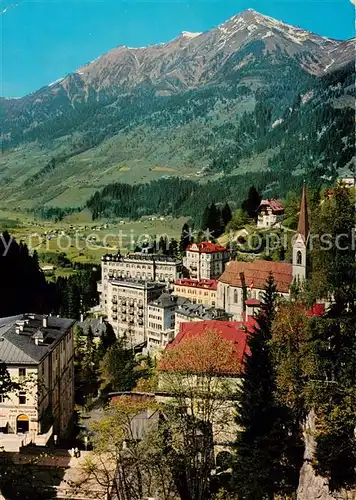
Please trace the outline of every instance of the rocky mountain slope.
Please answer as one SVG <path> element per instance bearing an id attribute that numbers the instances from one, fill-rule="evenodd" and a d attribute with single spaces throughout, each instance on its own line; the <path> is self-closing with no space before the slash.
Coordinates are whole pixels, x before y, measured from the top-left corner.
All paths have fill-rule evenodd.
<path id="1" fill-rule="evenodd" d="M 349 122 L 352 111 L 352 62 L 354 58 L 354 41 L 336 41 L 285 24 L 251 10 L 247 10 L 206 33 L 183 33 L 171 42 L 140 48 L 118 47 L 64 78 L 21 99 L 1 99 L 0 104 L 4 118 L 2 132 L 4 154 L 0 166 L 0 179 L 7 197 L 27 199 L 32 196 L 33 185 L 42 185 L 46 192 L 45 201 L 55 200 L 62 204 L 72 199 L 64 194 L 74 186 L 76 194 L 80 188 L 83 199 L 94 188 L 115 180 L 144 181 L 164 175 L 178 175 L 189 176 L 204 169 L 212 175 L 262 168 L 271 168 L 269 164 L 283 149 L 289 129 L 280 134 L 281 125 L 286 128 L 292 112 L 301 114 L 300 103 L 314 115 L 317 108 L 320 122 L 312 133 L 324 135 L 336 120 Z M 347 130 L 339 132 L 343 151 L 348 145 L 349 124 Z M 344 154 L 345 165 L 338 164 L 337 169 L 349 164 L 351 154 Z M 308 168 L 303 158 L 294 170 Z M 314 162 L 319 163 L 323 157 L 319 152 Z"/>

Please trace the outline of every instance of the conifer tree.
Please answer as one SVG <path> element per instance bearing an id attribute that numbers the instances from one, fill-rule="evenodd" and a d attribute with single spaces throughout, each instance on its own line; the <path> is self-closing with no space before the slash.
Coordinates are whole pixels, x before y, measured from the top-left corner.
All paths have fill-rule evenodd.
<path id="1" fill-rule="evenodd" d="M 182 228 L 181 236 L 180 240 L 179 249 L 181 253 L 185 252 L 186 248 L 188 247 L 191 242 L 189 236 L 190 233 L 189 226 L 187 223 L 185 223 Z"/>
<path id="2" fill-rule="evenodd" d="M 241 208 L 247 213 L 250 218 L 255 218 L 256 216 L 256 212 L 260 204 L 261 200 L 261 196 L 255 187 L 256 186 L 252 186 L 249 190 L 247 199 L 242 203 Z"/>
<path id="3" fill-rule="evenodd" d="M 235 446 L 235 458 L 233 468 L 233 484 L 239 498 L 249 500 L 273 499 L 276 493 L 290 493 L 294 491 L 297 485 L 299 473 L 299 463 L 301 459 L 298 437 L 298 429 L 288 409 L 279 404 L 275 396 L 275 379 L 273 363 L 269 345 L 273 320 L 275 312 L 276 288 L 272 274 L 267 281 L 261 307 L 261 311 L 257 318 L 257 324 L 248 341 L 250 352 L 245 359 L 245 363 L 242 387 L 238 395 L 238 402 L 236 422 L 241 430 L 238 434 Z"/>
<path id="4" fill-rule="evenodd" d="M 226 203 L 222 209 L 221 214 L 223 222 L 224 228 L 226 228 L 227 224 L 231 221 L 232 217 L 232 212 L 230 207 L 228 203 Z"/>
<path id="5" fill-rule="evenodd" d="M 87 395 L 91 394 L 95 394 L 98 380 L 97 379 L 98 364 L 97 363 L 97 348 L 94 339 L 94 335 L 92 331 L 91 327 L 89 327 L 86 340 L 84 357 L 82 363 L 82 377 L 85 382 L 86 386 L 83 392 Z"/>
<path id="6" fill-rule="evenodd" d="M 104 356 L 108 349 L 115 344 L 116 340 L 116 336 L 112 326 L 109 322 L 105 322 L 105 327 L 106 327 L 102 335 L 101 335 L 99 344 L 98 349 L 98 359 L 101 360 Z"/>
<path id="7" fill-rule="evenodd" d="M 122 338 L 118 338 L 114 345 L 110 347 L 101 361 L 99 369 L 102 389 L 106 390 L 129 391 L 135 386 L 138 378 L 138 374 L 135 370 L 138 363 L 136 362 L 134 352 L 130 349 L 126 349 Z"/>
<path id="8" fill-rule="evenodd" d="M 172 238 L 169 243 L 169 247 L 168 252 L 169 256 L 173 257 L 177 257 L 178 255 L 178 244 L 177 240 Z"/>

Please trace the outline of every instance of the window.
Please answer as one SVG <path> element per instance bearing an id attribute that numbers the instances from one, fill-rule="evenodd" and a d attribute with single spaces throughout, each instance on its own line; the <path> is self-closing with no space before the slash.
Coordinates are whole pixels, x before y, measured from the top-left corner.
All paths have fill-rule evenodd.
<path id="1" fill-rule="evenodd" d="M 25 405 L 26 403 L 26 393 L 24 392 L 19 392 L 19 405 Z"/>
<path id="2" fill-rule="evenodd" d="M 238 303 L 238 291 L 236 290 L 234 290 L 234 303 Z"/>
<path id="3" fill-rule="evenodd" d="M 302 255 L 301 251 L 298 251 L 297 254 L 297 265 L 301 265 L 302 263 Z"/>
<path id="4" fill-rule="evenodd" d="M 5 401 L 5 397 L 4 396 L 0 394 L 0 403 L 3 403 Z"/>
<path id="5" fill-rule="evenodd" d="M 26 368 L 19 368 L 19 378 L 23 378 L 26 377 Z"/>

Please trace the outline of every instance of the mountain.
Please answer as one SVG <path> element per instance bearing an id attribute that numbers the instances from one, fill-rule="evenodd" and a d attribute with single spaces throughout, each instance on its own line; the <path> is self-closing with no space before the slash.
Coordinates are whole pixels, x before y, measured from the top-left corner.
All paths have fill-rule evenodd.
<path id="1" fill-rule="evenodd" d="M 183 32 L 171 42 L 140 48 L 118 47 L 64 78 L 20 99 L 1 99 L 3 154 L 0 166 L 0 180 L 4 186 L 2 198 L 27 203 L 40 188 L 39 202 L 54 204 L 72 204 L 74 199 L 82 203 L 97 188 L 114 181 L 142 182 L 162 176 L 175 175 L 213 178 L 225 174 L 282 167 L 284 150 L 292 145 L 303 150 L 303 155 L 293 167 L 296 173 L 311 169 L 311 162 L 325 175 L 335 174 L 336 170 L 348 166 L 351 159 L 349 139 L 353 97 L 352 81 L 354 53 L 354 41 L 332 40 L 286 24 L 248 9 L 206 33 Z M 316 143 L 335 129 L 335 123 L 342 124 L 336 133 L 336 142 L 341 149 L 325 156 Z M 296 138 L 304 134 L 303 145 L 295 144 Z M 306 144 L 315 152 L 307 158 Z M 305 129 L 296 130 L 296 122 Z M 342 165 L 336 155 L 343 157 Z"/>

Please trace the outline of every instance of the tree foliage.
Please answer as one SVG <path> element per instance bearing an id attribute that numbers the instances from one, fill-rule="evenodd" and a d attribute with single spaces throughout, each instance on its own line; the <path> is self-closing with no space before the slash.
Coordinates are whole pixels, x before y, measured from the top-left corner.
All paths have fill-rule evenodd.
<path id="1" fill-rule="evenodd" d="M 157 406 L 150 401 L 141 400 L 123 396 L 113 401 L 105 411 L 104 418 L 92 424 L 91 428 L 93 435 L 93 452 L 85 461 L 75 488 L 81 495 L 93 487 L 93 482 L 99 484 L 106 493 L 111 495 L 115 494 L 119 500 L 138 500 L 149 497 L 158 497 L 164 500 L 171 499 L 175 491 L 172 476 L 170 470 L 170 456 L 167 450 L 164 434 L 159 424 L 160 417 Z"/>
<path id="2" fill-rule="evenodd" d="M 256 319 L 256 327 L 249 337 L 248 343 L 250 352 L 246 355 L 242 384 L 239 394 L 236 421 L 241 430 L 238 434 L 235 446 L 235 454 L 233 466 L 233 482 L 238 498 L 256 500 L 268 498 L 272 499 L 278 494 L 290 494 L 294 492 L 298 484 L 299 472 L 302 456 L 302 448 L 298 425 L 291 411 L 276 398 L 276 380 L 275 369 L 269 344 L 271 340 L 276 301 L 276 286 L 271 274 L 266 284 L 266 288 L 262 302 L 261 311 Z"/>
<path id="3" fill-rule="evenodd" d="M 213 486 L 211 473 L 214 468 L 213 441 L 231 440 L 230 431 L 233 410 L 232 401 L 238 378 L 228 378 L 233 375 L 237 376 L 240 371 L 240 364 L 232 343 L 225 340 L 215 331 L 206 330 L 201 336 L 187 338 L 177 345 L 166 350 L 160 363 L 158 391 L 168 394 L 163 408 L 167 417 L 168 433 L 170 437 L 170 450 L 173 457 L 173 474 L 177 490 L 181 498 L 192 500 L 202 500 L 210 497 Z M 217 489 L 220 484 L 215 481 L 214 485 Z"/>

